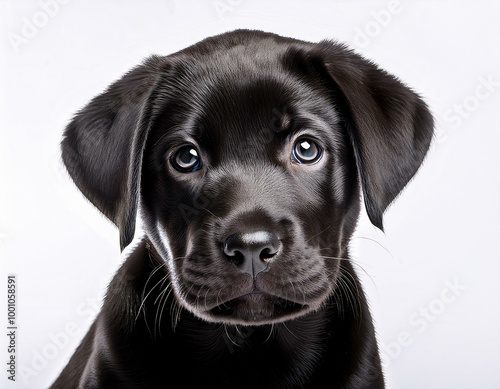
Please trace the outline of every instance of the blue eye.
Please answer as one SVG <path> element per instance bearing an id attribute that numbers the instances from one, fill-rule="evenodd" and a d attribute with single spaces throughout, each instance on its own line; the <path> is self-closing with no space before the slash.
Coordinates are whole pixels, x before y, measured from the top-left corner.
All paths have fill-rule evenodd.
<path id="1" fill-rule="evenodd" d="M 201 168 L 201 159 L 198 152 L 195 147 L 190 145 L 186 145 L 178 149 L 175 153 L 171 159 L 171 163 L 174 168 L 180 172 L 185 173 L 189 173 L 197 171 Z"/>
<path id="2" fill-rule="evenodd" d="M 297 163 L 301 165 L 306 165 L 313 164 L 317 162 L 321 159 L 322 153 L 322 148 L 314 141 L 308 138 L 299 138 L 295 143 L 292 150 L 292 160 Z"/>

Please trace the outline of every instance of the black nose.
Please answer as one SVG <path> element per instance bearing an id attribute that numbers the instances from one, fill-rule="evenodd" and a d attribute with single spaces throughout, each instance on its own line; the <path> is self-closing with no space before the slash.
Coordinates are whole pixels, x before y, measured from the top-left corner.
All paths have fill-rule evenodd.
<path id="1" fill-rule="evenodd" d="M 281 248 L 281 243 L 278 237 L 272 233 L 267 231 L 258 231 L 247 233 L 238 233 L 230 235 L 225 241 L 223 251 L 238 267 L 241 271 L 254 277 L 261 272 L 267 270 L 270 262 Z"/>

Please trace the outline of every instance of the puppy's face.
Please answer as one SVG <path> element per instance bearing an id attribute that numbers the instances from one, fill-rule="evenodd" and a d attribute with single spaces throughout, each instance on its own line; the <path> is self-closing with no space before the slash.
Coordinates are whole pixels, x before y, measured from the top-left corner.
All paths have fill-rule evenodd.
<path id="1" fill-rule="evenodd" d="M 433 134 L 433 120 L 425 104 L 417 94 L 375 65 L 335 42 L 310 43 L 258 31 L 238 30 L 213 37 L 166 57 L 153 56 L 121 78 L 79 112 L 67 127 L 62 145 L 63 161 L 76 184 L 90 201 L 119 227 L 122 248 L 132 241 L 139 204 L 147 236 L 167 272 L 167 277 L 179 303 L 197 316 L 209 321 L 252 325 L 284 321 L 322 307 L 337 288 L 345 287 L 352 281 L 342 271 L 342 262 L 347 256 L 347 246 L 359 212 L 359 195 L 362 190 L 368 216 L 375 226 L 382 228 L 382 214 L 416 172 L 426 155 Z"/>
<path id="2" fill-rule="evenodd" d="M 326 89 L 316 86 L 313 80 L 301 79 L 292 69 L 261 75 L 246 57 L 238 56 L 235 62 L 225 65 L 225 73 L 217 75 L 217 69 L 206 66 L 200 74 L 192 73 L 182 85 L 166 83 L 161 89 L 169 92 L 157 109 L 157 120 L 153 123 L 145 152 L 142 182 L 143 208 L 149 236 L 167 264 L 174 291 L 182 305 L 200 317 L 210 321 L 252 324 L 270 323 L 285 320 L 319 308 L 335 287 L 347 234 L 351 232 L 358 202 L 354 161 L 348 139 L 330 102 Z M 185 73 L 186 63 L 175 71 Z M 205 85 L 210 74 L 213 84 Z M 346 216 L 351 216 L 350 223 L 345 223 Z"/>

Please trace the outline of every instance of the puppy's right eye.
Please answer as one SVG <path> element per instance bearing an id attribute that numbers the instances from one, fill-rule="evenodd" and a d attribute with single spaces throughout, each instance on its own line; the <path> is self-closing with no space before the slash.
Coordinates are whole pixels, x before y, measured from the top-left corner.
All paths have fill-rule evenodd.
<path id="1" fill-rule="evenodd" d="M 301 138 L 296 141 L 292 150 L 292 161 L 299 165 L 310 165 L 314 164 L 320 160 L 322 156 L 322 148 L 314 140 L 307 138 Z"/>
<path id="2" fill-rule="evenodd" d="M 171 159 L 171 163 L 174 168 L 180 172 L 185 173 L 189 173 L 197 171 L 201 168 L 201 159 L 198 152 L 195 147 L 190 145 L 186 145 L 178 149 L 175 153 Z"/>

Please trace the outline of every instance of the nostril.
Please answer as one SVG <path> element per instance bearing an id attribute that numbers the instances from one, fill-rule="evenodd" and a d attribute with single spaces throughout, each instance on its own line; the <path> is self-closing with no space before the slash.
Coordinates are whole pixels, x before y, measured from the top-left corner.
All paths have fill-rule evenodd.
<path id="1" fill-rule="evenodd" d="M 259 256 L 261 260 L 266 261 L 266 262 L 271 259 L 276 255 L 278 250 L 277 250 L 270 248 L 266 248 L 262 250 Z"/>
<path id="2" fill-rule="evenodd" d="M 243 253 L 237 250 L 224 250 L 224 252 L 228 258 L 230 262 L 238 266 L 240 266 L 244 261 L 245 260 L 244 255 Z"/>
<path id="3" fill-rule="evenodd" d="M 238 235 L 234 234 L 227 238 L 223 244 L 223 251 L 227 256 L 232 257 L 243 256 L 242 252 L 239 250 L 243 247 L 240 243 Z"/>

